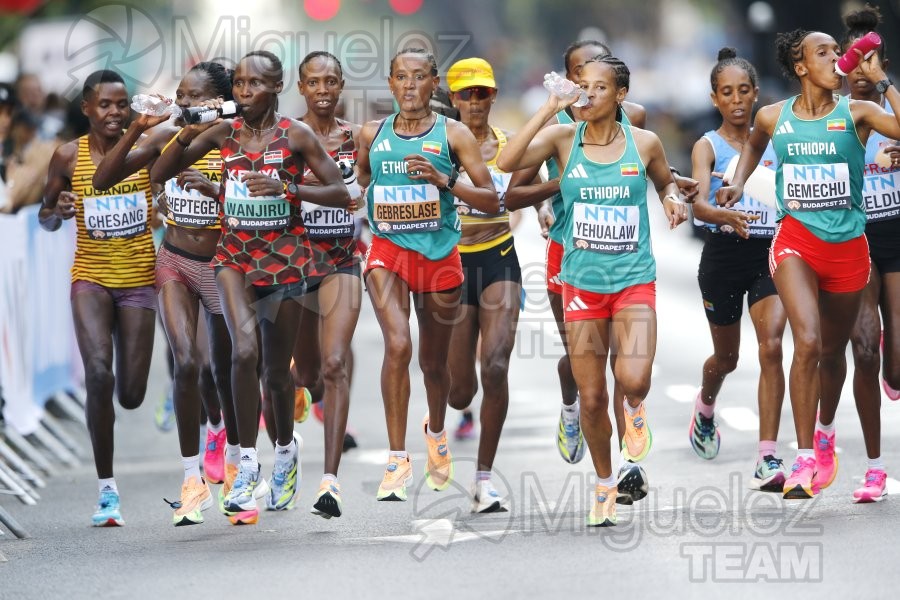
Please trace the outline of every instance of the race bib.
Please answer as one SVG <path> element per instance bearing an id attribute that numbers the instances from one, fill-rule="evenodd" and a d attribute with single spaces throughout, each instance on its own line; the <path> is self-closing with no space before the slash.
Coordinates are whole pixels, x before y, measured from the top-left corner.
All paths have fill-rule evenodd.
<path id="1" fill-rule="evenodd" d="M 900 171 L 868 174 L 864 177 L 863 188 L 863 199 L 868 222 L 892 220 L 900 217 Z"/>
<path id="2" fill-rule="evenodd" d="M 381 232 L 388 233 L 437 231 L 441 229 L 440 195 L 436 186 L 429 184 L 415 184 L 413 185 L 385 186 L 377 185 L 373 186 L 373 204 L 374 226 Z"/>
<path id="3" fill-rule="evenodd" d="M 776 218 L 776 212 L 775 208 L 767 204 L 754 199 L 745 193 L 740 201 L 730 209 L 760 217 L 756 220 L 748 223 L 749 233 L 750 237 L 771 237 L 775 234 Z M 718 228 L 724 233 L 733 233 L 733 229 L 726 225 Z"/>
<path id="4" fill-rule="evenodd" d="M 851 208 L 850 177 L 847 163 L 836 163 L 832 164 L 806 165 L 785 164 L 782 169 L 783 179 L 783 204 L 789 211 L 804 212 Z"/>
<path id="5" fill-rule="evenodd" d="M 83 199 L 85 229 L 90 237 L 97 240 L 135 237 L 147 231 L 148 205 L 146 194 L 142 192 L 95 197 L 87 197 Z"/>
<path id="6" fill-rule="evenodd" d="M 354 216 L 346 209 L 342 208 L 321 206 L 310 202 L 303 202 L 302 205 L 304 225 L 310 238 L 329 238 L 352 237 L 354 233 Z"/>
<path id="7" fill-rule="evenodd" d="M 166 200 L 169 211 L 167 217 L 178 226 L 190 228 L 201 228 L 214 226 L 219 223 L 219 213 L 217 201 L 201 194 L 199 191 L 191 189 L 185 190 L 177 185 L 176 179 L 172 178 L 167 181 L 165 185 Z"/>
<path id="8" fill-rule="evenodd" d="M 458 198 L 454 196 L 454 204 L 458 214 L 464 217 L 487 219 L 494 219 L 507 214 L 503 200 L 511 178 L 511 174 L 502 172 L 496 169 L 496 167 L 490 166 L 488 168 L 491 174 L 494 187 L 500 199 L 500 211 L 495 214 L 484 212 L 470 206 Z M 460 173 L 458 181 L 463 181 L 471 185 L 471 181 L 466 173 Z"/>
<path id="9" fill-rule="evenodd" d="M 573 213 L 573 236 L 575 248 L 604 254 L 623 254 L 637 252 L 640 230 L 640 212 L 638 206 L 605 206 L 575 201 Z"/>
<path id="10" fill-rule="evenodd" d="M 291 214 L 291 204 L 285 197 L 250 197 L 246 184 L 230 179 L 226 182 L 225 197 L 225 221 L 229 228 L 241 230 L 270 230 L 285 229 L 289 226 Z"/>

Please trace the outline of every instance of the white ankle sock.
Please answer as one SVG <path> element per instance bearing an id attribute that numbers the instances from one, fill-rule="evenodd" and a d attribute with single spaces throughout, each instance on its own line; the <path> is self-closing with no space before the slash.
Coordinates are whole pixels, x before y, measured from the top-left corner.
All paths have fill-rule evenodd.
<path id="1" fill-rule="evenodd" d="M 868 459 L 867 464 L 867 469 L 875 469 L 885 471 L 885 464 L 880 456 L 873 459 L 872 458 Z"/>
<path id="2" fill-rule="evenodd" d="M 427 428 L 427 432 L 429 436 L 436 440 L 440 439 L 444 434 L 444 429 L 439 432 L 434 432 L 431 430 L 430 423 Z"/>
<path id="3" fill-rule="evenodd" d="M 630 416 L 634 416 L 639 410 L 641 406 L 643 401 L 639 403 L 637 407 L 632 407 L 628 402 L 627 397 L 624 402 L 624 409 L 626 413 Z"/>
<path id="4" fill-rule="evenodd" d="M 255 448 L 248 448 L 240 447 L 240 466 L 250 470 L 252 472 L 256 472 L 259 467 L 257 449 Z"/>
<path id="5" fill-rule="evenodd" d="M 408 459 L 409 457 L 408 452 L 404 450 L 405 451 L 390 451 L 390 457 L 394 457 L 402 459 Z"/>
<path id="6" fill-rule="evenodd" d="M 275 459 L 276 463 L 284 463 L 291 462 L 293 456 L 296 452 L 297 448 L 296 442 L 292 439 L 290 443 L 286 446 L 282 446 L 276 443 L 275 448 Z"/>
<path id="7" fill-rule="evenodd" d="M 106 478 L 104 479 L 98 479 L 98 487 L 100 492 L 106 491 L 110 491 L 118 493 L 117 486 L 114 478 Z"/>
<path id="8" fill-rule="evenodd" d="M 816 429 L 817 430 L 830 435 L 830 434 L 834 433 L 835 427 L 834 422 L 830 423 L 831 424 L 826 425 L 822 423 L 817 418 Z"/>
<path id="9" fill-rule="evenodd" d="M 200 458 L 198 454 L 192 457 L 182 457 L 184 472 L 184 480 L 186 481 L 193 476 L 199 480 L 201 476 L 199 468 Z"/>
<path id="10" fill-rule="evenodd" d="M 224 420 L 220 418 L 219 423 L 215 425 L 208 421 L 207 426 L 208 431 L 215 433 L 221 432 L 224 427 Z"/>
<path id="11" fill-rule="evenodd" d="M 617 486 L 617 479 L 612 475 L 606 478 L 598 478 L 598 485 L 609 488 Z"/>
<path id="12" fill-rule="evenodd" d="M 225 455 L 225 464 L 238 465 L 240 461 L 240 447 L 237 445 L 226 444 Z"/>

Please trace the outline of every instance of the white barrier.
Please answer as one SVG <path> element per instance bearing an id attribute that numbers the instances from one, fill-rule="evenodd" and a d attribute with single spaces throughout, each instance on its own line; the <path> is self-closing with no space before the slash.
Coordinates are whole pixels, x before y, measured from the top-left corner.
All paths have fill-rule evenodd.
<path id="1" fill-rule="evenodd" d="M 0 386 L 5 403 L 3 413 L 6 423 L 22 435 L 30 435 L 39 428 L 44 405 L 49 398 L 58 392 L 79 387 L 73 376 L 80 366 L 75 348 L 69 293 L 70 287 L 69 271 L 73 260 L 75 230 L 73 222 L 65 222 L 59 231 L 51 233 L 41 230 L 37 220 L 38 206 L 27 208 L 12 216 L 0 215 L 0 306 Z"/>

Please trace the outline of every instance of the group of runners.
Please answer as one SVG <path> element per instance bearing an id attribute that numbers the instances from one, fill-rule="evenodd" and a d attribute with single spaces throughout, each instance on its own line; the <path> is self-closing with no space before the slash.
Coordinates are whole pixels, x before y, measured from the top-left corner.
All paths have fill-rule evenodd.
<path id="1" fill-rule="evenodd" d="M 714 413 L 723 379 L 736 368 L 744 295 L 758 339 L 760 440 L 752 487 L 808 499 L 833 482 L 837 471 L 833 420 L 846 372 L 844 352 L 851 339 L 855 361 L 854 390 L 870 465 L 855 502 L 881 500 L 887 475 L 880 457 L 879 359 L 883 359 L 886 394 L 900 386 L 900 285 L 900 216 L 889 200 L 900 195 L 898 151 L 900 95 L 885 74 L 884 46 L 849 74 L 850 97 L 837 95 L 843 81 L 833 68 L 842 51 L 880 22 L 870 7 L 848 16 L 842 44 L 822 32 L 795 31 L 778 36 L 778 57 L 787 75 L 799 81 L 800 94 L 752 113 L 759 91 L 754 67 L 730 48 L 721 51 L 711 75 L 711 99 L 723 121 L 695 144 L 690 178 L 670 167 L 659 137 L 644 128 L 645 108 L 627 101 L 631 70 L 602 42 L 580 40 L 565 51 L 566 77 L 586 91 L 587 105 L 552 95 L 516 134 L 492 126 L 489 113 L 499 91 L 491 64 L 478 57 L 454 62 L 444 80 L 459 121 L 433 111 L 432 99 L 441 81 L 435 56 L 420 48 L 402 48 L 391 60 L 388 82 L 397 112 L 359 127 L 336 117 L 344 82 L 340 59 L 326 52 L 311 52 L 297 67 L 307 114 L 295 119 L 277 112 L 285 68 L 275 54 L 251 51 L 230 71 L 216 62 L 200 62 L 182 78 L 173 101 L 181 108 L 238 103 L 241 115 L 193 125 L 179 118 L 138 114 L 129 122 L 129 94 L 121 77 L 111 70 L 93 73 L 84 83 L 83 111 L 90 121 L 89 134 L 59 147 L 51 160 L 40 224 L 52 231 L 73 217 L 78 228 L 71 297 L 87 392 L 87 418 L 100 485 L 93 525 L 124 525 L 113 469 L 114 394 L 124 408 L 138 408 L 146 392 L 157 309 L 174 356 L 174 403 L 184 474 L 180 500 L 172 503 L 174 525 L 203 523 L 203 511 L 216 503 L 209 485 L 220 483 L 217 506 L 235 524 L 257 523 L 260 509 L 290 510 L 300 484 L 303 440 L 293 427 L 321 402 L 325 428 L 324 472 L 311 512 L 328 519 L 343 512 L 338 473 L 349 408 L 353 356 L 350 349 L 365 286 L 384 338 L 381 384 L 390 449 L 382 483 L 373 492 L 380 501 L 404 501 L 414 474 L 406 444 L 413 339 L 409 320 L 414 309 L 428 412 L 417 426 L 428 447 L 424 475 L 429 488 L 445 491 L 455 477 L 447 430 L 447 407 L 465 411 L 481 387 L 480 432 L 471 511 L 481 513 L 510 509 L 490 479 L 509 402 L 508 374 L 521 300 L 521 277 L 509 212 L 533 206 L 547 234 L 547 291 L 566 351 L 558 366 L 562 402 L 556 438 L 564 461 L 577 464 L 589 448 L 597 481 L 587 525 L 616 525 L 616 503 L 629 504 L 647 495 L 647 474 L 638 466 L 652 447 L 646 404 L 656 348 L 656 269 L 650 238 L 648 180 L 672 229 L 688 219 L 690 209 L 707 230 L 698 279 L 713 342 L 690 423 L 690 443 L 700 457 L 714 459 L 721 444 Z M 795 344 L 788 384 L 799 449 L 789 471 L 775 447 L 785 387 L 780 340 L 789 322 Z M 755 168 L 776 170 L 775 208 L 743 192 Z M 256 447 L 262 413 L 275 451 L 271 475 L 263 478 Z M 373 238 L 363 256 L 355 213 L 365 208 Z M 156 253 L 150 231 L 155 206 L 166 222 L 165 237 Z M 623 467 L 614 475 L 610 389 Z M 207 451 L 199 470 L 201 404 L 208 419 Z M 353 169 L 364 192 L 353 198 L 343 180 Z M 721 180 L 727 164 L 740 157 L 731 182 Z M 199 385 L 206 368 L 216 385 Z"/>

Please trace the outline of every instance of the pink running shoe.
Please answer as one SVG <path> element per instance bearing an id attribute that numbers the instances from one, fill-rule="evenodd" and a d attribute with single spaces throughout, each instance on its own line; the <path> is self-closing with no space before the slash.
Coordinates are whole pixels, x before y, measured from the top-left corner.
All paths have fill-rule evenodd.
<path id="1" fill-rule="evenodd" d="M 783 491 L 783 497 L 786 499 L 808 499 L 813 497 L 817 492 L 813 485 L 813 480 L 815 476 L 816 460 L 813 458 L 797 458 L 792 467 L 790 475 L 784 484 Z"/>
<path id="2" fill-rule="evenodd" d="M 814 434 L 813 447 L 815 455 L 815 465 L 816 475 L 813 480 L 813 484 L 816 489 L 816 493 L 831 485 L 836 476 L 838 465 L 838 460 L 835 450 L 835 433 L 827 434 L 817 429 Z"/>
<path id="3" fill-rule="evenodd" d="M 224 470 L 224 455 L 226 443 L 226 431 L 224 427 L 217 434 L 207 427 L 206 447 L 203 462 L 203 467 L 206 480 L 210 483 L 218 484 L 223 482 L 225 477 Z"/>
<path id="4" fill-rule="evenodd" d="M 887 495 L 886 486 L 886 480 L 887 476 L 885 471 L 878 469 L 868 469 L 862 486 L 853 492 L 853 503 L 866 503 L 879 502 Z"/>

